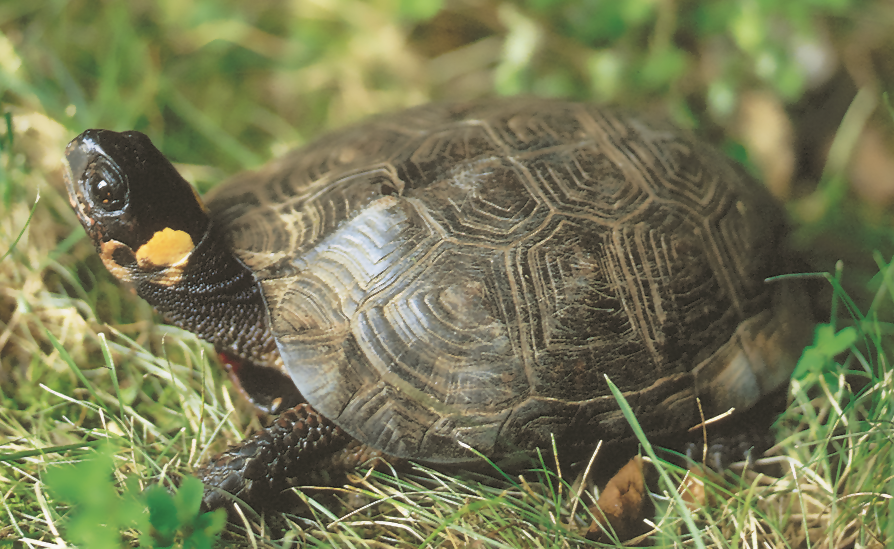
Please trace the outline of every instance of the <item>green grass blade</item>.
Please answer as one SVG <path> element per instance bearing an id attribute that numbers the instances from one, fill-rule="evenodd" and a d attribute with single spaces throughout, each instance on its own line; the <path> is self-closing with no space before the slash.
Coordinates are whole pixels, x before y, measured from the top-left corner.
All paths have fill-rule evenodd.
<path id="1" fill-rule="evenodd" d="M 14 251 L 18 243 L 29 226 L 40 199 L 40 192 L 38 188 L 36 198 L 25 223 L 8 250 L 0 257 L 0 261 L 2 261 Z"/>
<path id="2" fill-rule="evenodd" d="M 663 467 L 655 466 L 668 493 L 671 494 L 692 536 L 692 541 L 697 549 L 706 549 L 700 530 L 696 525 L 693 517 L 688 507 L 678 492 L 677 487 L 667 474 Z M 655 464 L 659 463 L 658 457 L 641 427 L 637 421 L 633 412 L 622 393 L 606 374 L 605 379 L 611 392 L 618 403 L 624 416 L 627 420 L 646 453 Z"/>

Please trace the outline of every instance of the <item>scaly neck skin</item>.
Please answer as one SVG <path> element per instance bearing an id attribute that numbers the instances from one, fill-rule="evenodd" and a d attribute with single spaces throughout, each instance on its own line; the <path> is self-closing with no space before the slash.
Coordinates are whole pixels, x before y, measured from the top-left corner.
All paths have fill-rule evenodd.
<path id="1" fill-rule="evenodd" d="M 132 273 L 132 281 L 139 295 L 161 312 L 169 323 L 183 328 L 214 344 L 217 351 L 229 354 L 252 364 L 262 366 L 272 364 L 276 351 L 275 342 L 267 324 L 265 307 L 261 291 L 251 273 L 234 255 L 212 225 L 190 255 L 189 260 L 176 283 L 161 285 L 145 274 Z"/>

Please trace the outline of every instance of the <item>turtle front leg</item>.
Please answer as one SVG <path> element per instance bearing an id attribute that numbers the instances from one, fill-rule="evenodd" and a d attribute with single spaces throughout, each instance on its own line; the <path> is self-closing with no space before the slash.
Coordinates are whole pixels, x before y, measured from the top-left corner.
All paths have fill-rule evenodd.
<path id="1" fill-rule="evenodd" d="M 362 445 L 307 404 L 302 403 L 285 411 L 268 427 L 218 455 L 196 472 L 206 486 L 202 506 L 208 510 L 227 506 L 232 503 L 231 494 L 257 509 L 283 509 L 287 501 L 283 493 L 290 486 L 301 483 L 319 483 L 322 478 L 321 472 L 341 473 L 378 454 Z"/>

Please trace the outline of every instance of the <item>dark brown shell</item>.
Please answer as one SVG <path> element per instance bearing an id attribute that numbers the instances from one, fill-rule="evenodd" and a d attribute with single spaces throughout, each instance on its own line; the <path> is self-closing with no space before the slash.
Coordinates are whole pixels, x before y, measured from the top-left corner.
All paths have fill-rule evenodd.
<path id="1" fill-rule="evenodd" d="M 676 432 L 700 422 L 694 396 L 700 395 L 707 414 L 752 406 L 761 396 L 787 382 L 806 332 L 798 323 L 797 289 L 763 283 L 765 278 L 785 271 L 779 247 L 784 217 L 763 190 L 714 149 L 669 126 L 583 104 L 532 98 L 419 107 L 339 131 L 220 188 L 207 203 L 213 218 L 229 234 L 238 256 L 253 270 L 262 287 L 284 365 L 309 403 L 356 438 L 392 455 L 443 462 L 469 459 L 459 440 L 490 456 L 549 444 L 551 434 L 564 446 L 625 436 L 629 432 L 604 379 L 608 377 L 623 390 L 648 433 Z"/>

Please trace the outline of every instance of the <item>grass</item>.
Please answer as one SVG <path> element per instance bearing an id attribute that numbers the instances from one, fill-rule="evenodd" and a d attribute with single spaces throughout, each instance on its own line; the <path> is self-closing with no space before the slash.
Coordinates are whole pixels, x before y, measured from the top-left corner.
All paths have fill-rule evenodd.
<path id="1" fill-rule="evenodd" d="M 152 2 L 144 0 L 95 8 L 74 2 L 10 2 L 0 6 L 0 272 L 0 547 L 44 547 L 76 544 L 70 500 L 46 487 L 48 470 L 94 459 L 97 440 L 112 443 L 110 479 L 123 495 L 129 478 L 135 492 L 153 485 L 171 486 L 208 456 L 261 425 L 247 405 L 231 395 L 209 349 L 189 334 L 160 324 L 147 305 L 119 287 L 104 270 L 67 204 L 58 160 L 67 141 L 87 126 L 145 130 L 203 191 L 228 174 L 258 164 L 333 127 L 379 112 L 427 101 L 499 93 L 532 93 L 603 99 L 641 107 L 659 103 L 681 123 L 700 126 L 709 136 L 734 135 L 734 112 L 749 90 L 769 90 L 779 103 L 795 102 L 806 89 L 806 75 L 784 62 L 768 73 L 759 62 L 786 59 L 787 39 L 806 39 L 817 26 L 847 44 L 850 31 L 893 19 L 885 3 L 791 1 L 783 14 L 770 3 L 695 4 L 669 12 L 671 4 L 631 0 L 624 11 L 544 0 L 494 6 L 447 2 L 441 15 L 422 3 L 337 0 L 294 3 Z M 655 494 L 655 530 L 647 541 L 657 546 L 764 547 L 885 547 L 894 537 L 891 370 L 887 359 L 892 328 L 891 217 L 884 209 L 861 202 L 848 189 L 848 161 L 869 123 L 892 128 L 892 116 L 878 118 L 883 74 L 875 87 L 865 84 L 836 135 L 834 154 L 816 191 L 792 190 L 788 204 L 796 225 L 795 244 L 829 277 L 831 322 L 820 328 L 793 381 L 790 407 L 779 421 L 779 442 L 773 456 L 721 478 L 661 465 L 675 486 L 688 486 L 692 494 L 676 498 L 666 484 Z M 556 471 L 552 455 L 543 455 L 541 465 L 494 480 L 415 467 L 394 477 L 388 470 L 358 471 L 343 488 L 306 492 L 308 517 L 272 516 L 223 533 L 224 543 L 245 546 L 430 547 L 581 547 L 595 488 L 581 483 L 579 471 Z M 139 533 L 122 525 L 121 540 L 139 544 Z M 188 527 L 174 534 L 178 544 L 189 544 Z M 730 31 L 732 43 L 713 48 Z M 143 501 L 150 511 L 165 505 Z M 792 33 L 764 32 L 782 26 Z M 271 528 L 285 536 L 272 541 Z"/>

